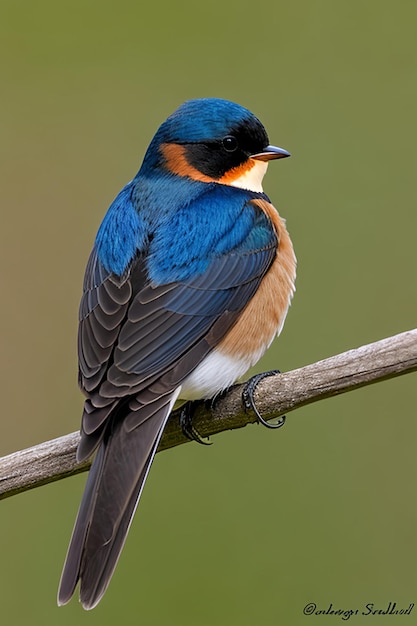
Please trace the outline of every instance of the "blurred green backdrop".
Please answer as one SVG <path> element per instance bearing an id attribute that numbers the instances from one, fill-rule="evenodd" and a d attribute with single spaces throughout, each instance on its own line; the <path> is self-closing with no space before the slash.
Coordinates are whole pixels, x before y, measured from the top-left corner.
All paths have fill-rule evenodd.
<path id="1" fill-rule="evenodd" d="M 82 403 L 76 382 L 76 326 L 83 271 L 98 224 L 116 192 L 135 174 L 155 129 L 184 99 L 214 95 L 234 100 L 253 110 L 267 126 L 271 141 L 290 150 L 294 157 L 270 167 L 264 187 L 286 219 L 299 261 L 296 295 L 283 333 L 256 370 L 296 367 L 416 326 L 416 217 L 417 3 L 377 0 L 272 2 L 224 1 L 198 5 L 194 2 L 69 2 L 0 0 L 1 95 L 0 106 L 1 254 L 1 377 L 2 409 L 0 453 L 4 454 L 78 429 Z M 335 623 L 341 618 L 305 617 L 302 607 L 313 601 L 319 608 L 361 609 L 367 602 L 383 609 L 390 600 L 405 606 L 417 601 L 416 378 L 411 375 L 305 408 L 288 416 L 286 427 L 277 433 L 255 426 L 216 437 L 211 449 L 191 444 L 157 456 L 120 564 L 104 600 L 93 613 L 84 613 L 76 601 L 59 610 L 55 603 L 57 585 L 85 476 L 69 479 L 0 503 L 0 623 L 62 626 L 72 624 L 227 625 Z M 407 621 L 391 617 L 390 626 Z M 407 623 L 417 623 L 417 609 Z"/>

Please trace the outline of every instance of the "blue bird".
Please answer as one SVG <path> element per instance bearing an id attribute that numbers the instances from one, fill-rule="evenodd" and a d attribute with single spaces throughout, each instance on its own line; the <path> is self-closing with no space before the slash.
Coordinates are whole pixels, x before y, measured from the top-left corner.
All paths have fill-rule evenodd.
<path id="1" fill-rule="evenodd" d="M 237 104 L 221 99 L 199 99 L 185 102 L 160 126 L 146 153 L 140 170 L 113 201 L 100 227 L 87 265 L 79 314 L 79 385 L 86 396 L 77 459 L 82 462 L 96 452 L 78 513 L 61 579 L 57 603 L 67 604 L 80 581 L 80 600 L 85 610 L 96 606 L 107 588 L 121 552 L 146 479 L 166 423 L 175 403 L 212 397 L 229 387 L 259 360 L 282 327 L 294 290 L 296 260 L 285 224 L 261 188 L 269 160 L 290 156 L 285 150 L 270 145 L 264 126 L 250 111 Z"/>

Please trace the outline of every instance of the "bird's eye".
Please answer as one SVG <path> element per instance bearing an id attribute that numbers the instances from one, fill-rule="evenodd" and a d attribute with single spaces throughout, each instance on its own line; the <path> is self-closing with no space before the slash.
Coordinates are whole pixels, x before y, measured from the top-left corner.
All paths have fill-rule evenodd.
<path id="1" fill-rule="evenodd" d="M 229 152 L 233 152 L 237 150 L 238 148 L 238 143 L 237 139 L 233 136 L 226 136 L 222 141 L 223 146 L 226 151 Z"/>

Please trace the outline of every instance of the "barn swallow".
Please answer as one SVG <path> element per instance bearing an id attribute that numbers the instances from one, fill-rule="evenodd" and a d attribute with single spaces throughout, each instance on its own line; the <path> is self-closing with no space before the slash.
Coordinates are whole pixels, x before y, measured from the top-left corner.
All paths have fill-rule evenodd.
<path id="1" fill-rule="evenodd" d="M 86 269 L 79 315 L 78 351 L 79 357 L 79 384 L 86 398 L 76 459 L 81 463 L 95 453 L 69 546 L 59 588 L 58 604 L 67 604 L 80 582 L 80 601 L 85 609 L 96 607 L 110 582 L 166 423 L 176 402 L 211 398 L 229 387 L 260 359 L 276 335 L 280 334 L 294 290 L 296 260 L 286 225 L 261 187 L 269 161 L 289 156 L 289 152 L 271 145 L 262 123 L 244 107 L 226 100 L 210 98 L 186 101 L 160 126 L 149 146 L 138 174 L 124 187 L 109 208 L 100 227 Z"/>

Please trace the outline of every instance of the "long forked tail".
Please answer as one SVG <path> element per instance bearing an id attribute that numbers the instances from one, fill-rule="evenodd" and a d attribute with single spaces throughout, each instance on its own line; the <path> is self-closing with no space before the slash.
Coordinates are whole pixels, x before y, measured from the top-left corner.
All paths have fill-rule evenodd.
<path id="1" fill-rule="evenodd" d="M 75 524 L 61 578 L 58 594 L 58 605 L 64 605 L 71 599 L 78 581 L 80 579 L 80 601 L 85 609 L 92 609 L 97 605 L 105 592 L 110 581 L 122 549 L 147 476 L 172 405 L 170 398 L 153 416 L 140 423 L 135 428 L 131 429 L 132 422 L 129 418 L 114 420 L 104 438 L 91 467 Z"/>

